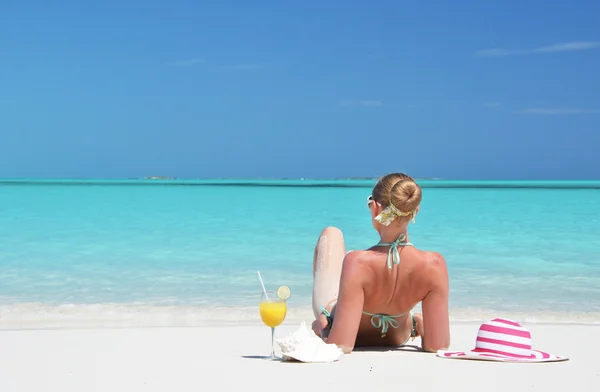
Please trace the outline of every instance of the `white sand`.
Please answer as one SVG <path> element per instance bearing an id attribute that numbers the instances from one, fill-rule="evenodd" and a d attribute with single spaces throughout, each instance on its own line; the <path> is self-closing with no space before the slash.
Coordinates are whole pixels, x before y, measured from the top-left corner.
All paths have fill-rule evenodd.
<path id="1" fill-rule="evenodd" d="M 600 357 L 600 325 L 561 325 L 525 324 L 532 333 L 535 348 L 570 357 L 568 362 L 533 364 L 520 364 L 440 359 L 433 354 L 405 351 L 362 351 L 343 356 L 339 362 L 327 364 L 311 364 L 270 362 L 254 357 L 268 354 L 270 347 L 270 330 L 263 326 L 189 327 L 155 328 L 8 330 L 0 330 L 0 391 L 47 391 L 73 392 L 96 391 L 230 391 L 237 390 L 336 391 L 364 389 L 371 391 L 440 391 L 449 389 L 459 391 L 600 391 Z M 473 346 L 479 324 L 452 324 L 452 349 L 465 349 Z M 277 330 L 276 337 L 282 337 L 293 331 L 298 325 L 287 322 Z"/>

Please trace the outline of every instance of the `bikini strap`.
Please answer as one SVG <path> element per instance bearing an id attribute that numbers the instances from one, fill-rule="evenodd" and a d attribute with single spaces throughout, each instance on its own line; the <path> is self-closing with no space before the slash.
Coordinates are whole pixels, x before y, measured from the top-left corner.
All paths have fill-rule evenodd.
<path id="1" fill-rule="evenodd" d="M 328 324 L 329 327 L 331 327 L 333 323 L 333 318 L 331 314 L 325 307 L 321 307 L 320 309 L 322 314 L 326 317 Z"/>
<path id="2" fill-rule="evenodd" d="M 378 314 L 366 312 L 363 311 L 364 314 L 371 316 L 371 323 L 374 328 L 377 329 L 381 328 L 381 336 L 385 337 L 389 328 L 390 327 L 394 328 L 398 328 L 400 324 L 396 319 L 402 316 L 406 315 L 406 313 L 392 316 L 383 314 Z"/>
<path id="3" fill-rule="evenodd" d="M 400 255 L 398 250 L 398 246 L 413 246 L 413 244 L 405 241 L 407 237 L 403 232 L 395 241 L 391 242 L 381 242 L 373 246 L 390 246 L 388 253 L 387 260 L 387 265 L 388 269 L 392 269 L 393 264 L 397 266 L 400 262 Z"/>
<path id="4" fill-rule="evenodd" d="M 381 337 L 385 337 L 387 333 L 389 327 L 395 328 L 399 328 L 399 323 L 397 320 L 390 316 L 379 314 L 371 314 L 371 323 L 374 328 L 377 329 L 381 328 Z M 370 314 L 365 312 L 363 313 Z"/>

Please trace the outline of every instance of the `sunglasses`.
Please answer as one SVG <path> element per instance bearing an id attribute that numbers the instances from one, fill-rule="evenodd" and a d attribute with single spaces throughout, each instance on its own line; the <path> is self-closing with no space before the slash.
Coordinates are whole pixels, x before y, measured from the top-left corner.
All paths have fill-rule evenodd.
<path id="1" fill-rule="evenodd" d="M 371 195 L 367 197 L 367 207 L 370 208 L 371 204 L 372 203 L 376 201 L 374 200 L 372 195 Z"/>

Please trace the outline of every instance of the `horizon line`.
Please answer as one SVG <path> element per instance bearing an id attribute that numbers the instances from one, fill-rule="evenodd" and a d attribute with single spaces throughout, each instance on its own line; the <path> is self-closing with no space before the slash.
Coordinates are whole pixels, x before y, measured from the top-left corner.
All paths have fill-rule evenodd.
<path id="1" fill-rule="evenodd" d="M 146 177 L 45 177 L 0 177 L 0 182 L 9 181 L 142 181 L 161 182 L 184 181 L 286 181 L 375 181 L 383 176 L 378 176 L 370 177 L 366 176 L 332 177 L 321 178 L 307 177 L 181 177 L 159 176 L 148 176 Z M 482 181 L 497 182 L 593 182 L 600 182 L 600 179 L 542 179 L 538 178 L 532 179 L 512 179 L 508 178 L 502 179 L 478 178 L 456 178 L 426 177 L 412 176 L 413 180 L 428 181 L 441 181 L 464 182 Z"/>
<path id="2" fill-rule="evenodd" d="M 36 187 L 156 187 L 247 187 L 280 188 L 356 188 L 371 189 L 376 183 L 376 179 L 316 180 L 289 179 L 269 180 L 239 180 L 228 179 L 196 180 L 151 180 L 147 179 L 97 180 L 50 179 L 42 180 L 27 179 L 13 180 L 0 180 L 0 185 L 19 187 L 25 186 Z M 510 189 L 517 190 L 529 189 L 566 190 L 600 190 L 600 180 L 426 180 L 416 178 L 415 180 L 422 189 L 502 189 L 506 190 Z"/>

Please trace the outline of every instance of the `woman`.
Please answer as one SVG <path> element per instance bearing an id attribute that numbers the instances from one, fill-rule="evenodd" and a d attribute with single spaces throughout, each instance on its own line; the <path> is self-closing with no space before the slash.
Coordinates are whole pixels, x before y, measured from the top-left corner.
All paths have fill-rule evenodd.
<path id="1" fill-rule="evenodd" d="M 381 178 L 375 186 L 367 201 L 374 228 L 380 236 L 380 242 L 369 249 L 346 252 L 342 233 L 338 228 L 327 227 L 321 234 L 315 249 L 313 268 L 314 279 L 313 296 L 313 310 L 316 318 L 312 329 L 326 341 L 338 345 L 348 354 L 357 346 L 395 346 L 405 344 L 410 338 L 421 337 L 421 345 L 424 351 L 435 352 L 440 349 L 447 349 L 450 343 L 448 308 L 449 283 L 445 260 L 440 254 L 417 249 L 409 242 L 408 225 L 417 215 L 422 197 L 421 189 L 411 177 L 401 173 L 393 173 Z M 421 301 L 423 314 L 410 315 L 410 311 Z"/>

